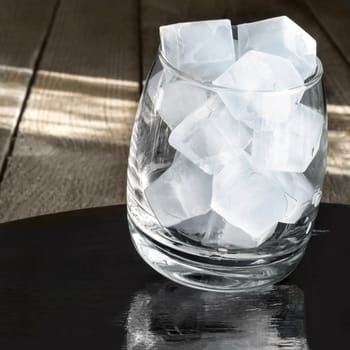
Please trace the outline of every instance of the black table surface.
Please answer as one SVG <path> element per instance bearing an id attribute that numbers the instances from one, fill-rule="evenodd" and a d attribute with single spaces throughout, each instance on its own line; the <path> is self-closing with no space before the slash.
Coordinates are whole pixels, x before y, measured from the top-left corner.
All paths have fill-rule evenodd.
<path id="1" fill-rule="evenodd" d="M 212 350 L 235 349 L 348 349 L 350 326 L 350 292 L 348 274 L 350 245 L 349 226 L 350 206 L 322 204 L 315 229 L 304 259 L 295 272 L 281 283 L 266 291 L 241 294 L 220 294 L 189 289 L 167 280 L 155 272 L 140 259 L 131 243 L 128 230 L 125 206 L 114 206 L 56 214 L 7 223 L 0 225 L 0 349 L 34 348 L 39 349 L 84 349 L 88 348 L 113 349 L 204 349 Z"/>

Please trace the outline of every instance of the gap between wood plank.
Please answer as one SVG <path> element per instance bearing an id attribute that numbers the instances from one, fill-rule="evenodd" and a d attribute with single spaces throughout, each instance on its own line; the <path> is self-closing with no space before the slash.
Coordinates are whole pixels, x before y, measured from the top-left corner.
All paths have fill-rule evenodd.
<path id="1" fill-rule="evenodd" d="M 8 165 L 8 160 L 11 155 L 13 151 L 22 117 L 26 108 L 27 104 L 31 91 L 32 87 L 35 82 L 36 74 L 39 68 L 41 60 L 51 33 L 60 4 L 60 0 L 56 0 L 48 26 L 39 48 L 37 56 L 35 59 L 32 71 L 32 74 L 28 82 L 23 100 L 13 132 L 8 142 L 7 150 L 6 150 L 3 162 L 3 164 L 0 164 L 0 188 Z"/>

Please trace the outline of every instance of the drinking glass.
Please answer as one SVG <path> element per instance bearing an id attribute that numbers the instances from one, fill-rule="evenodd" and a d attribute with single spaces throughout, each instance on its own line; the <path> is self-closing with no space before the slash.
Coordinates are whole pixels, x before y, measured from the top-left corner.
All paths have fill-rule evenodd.
<path id="1" fill-rule="evenodd" d="M 327 140 L 327 118 L 322 65 L 318 57 L 316 71 L 300 86 L 280 91 L 258 91 L 234 90 L 199 81 L 172 66 L 159 51 L 146 80 L 139 104 L 131 139 L 128 168 L 127 191 L 128 219 L 132 241 L 141 257 L 159 273 L 178 283 L 203 290 L 230 292 L 257 289 L 273 284 L 283 279 L 292 272 L 300 261 L 307 246 L 318 210 L 326 168 Z M 195 134 L 198 123 L 190 123 L 185 127 L 179 127 L 200 109 L 213 110 L 222 103 L 227 107 L 241 106 L 246 112 L 242 118 L 229 120 L 235 138 L 242 139 L 241 126 L 252 135 L 239 153 L 223 144 L 224 139 L 215 134 L 217 126 L 223 136 L 227 129 L 226 124 L 207 124 L 200 130 L 203 134 Z M 268 232 L 251 242 L 251 236 L 245 236 L 245 228 L 250 226 L 259 229 L 259 224 L 282 209 L 289 210 L 289 217 L 277 220 Z M 259 108 L 270 111 L 272 116 L 288 115 L 287 120 L 271 119 L 256 119 L 256 112 Z M 240 168 L 238 157 L 244 158 L 244 162 L 254 161 L 259 167 L 258 175 Z M 210 157 L 212 150 L 219 150 L 221 158 Z M 237 220 L 239 228 L 232 226 Z M 294 111 L 297 97 L 298 109 Z"/>

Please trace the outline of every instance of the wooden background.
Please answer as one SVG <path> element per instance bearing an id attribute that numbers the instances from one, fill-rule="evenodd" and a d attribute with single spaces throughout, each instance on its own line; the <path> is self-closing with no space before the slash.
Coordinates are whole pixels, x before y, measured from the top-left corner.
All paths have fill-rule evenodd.
<path id="1" fill-rule="evenodd" d="M 1 9 L 0 14 L 0 222 L 49 213 L 125 202 L 126 171 L 129 137 L 143 80 L 151 63 L 158 45 L 158 26 L 179 21 L 220 18 L 229 18 L 236 23 L 286 14 L 309 32 L 318 41 L 318 53 L 324 65 L 329 115 L 329 147 L 328 170 L 323 201 L 350 204 L 350 4 L 343 0 L 214 0 L 0 0 Z"/>

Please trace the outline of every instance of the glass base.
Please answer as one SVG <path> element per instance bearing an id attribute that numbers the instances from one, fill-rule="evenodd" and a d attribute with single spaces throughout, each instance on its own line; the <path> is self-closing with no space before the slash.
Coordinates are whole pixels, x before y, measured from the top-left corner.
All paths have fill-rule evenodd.
<path id="1" fill-rule="evenodd" d="M 220 260 L 216 255 L 204 257 L 185 253 L 179 249 L 167 246 L 159 242 L 154 240 L 137 227 L 133 222 L 129 216 L 129 227 L 133 243 L 140 256 L 154 269 L 164 276 L 180 284 L 190 287 L 202 290 L 221 292 L 238 292 L 262 289 L 278 282 L 287 277 L 296 267 L 302 258 L 307 245 L 307 240 L 295 250 L 267 262 L 261 259 L 253 263 L 249 260 L 243 258 L 227 259 Z"/>

